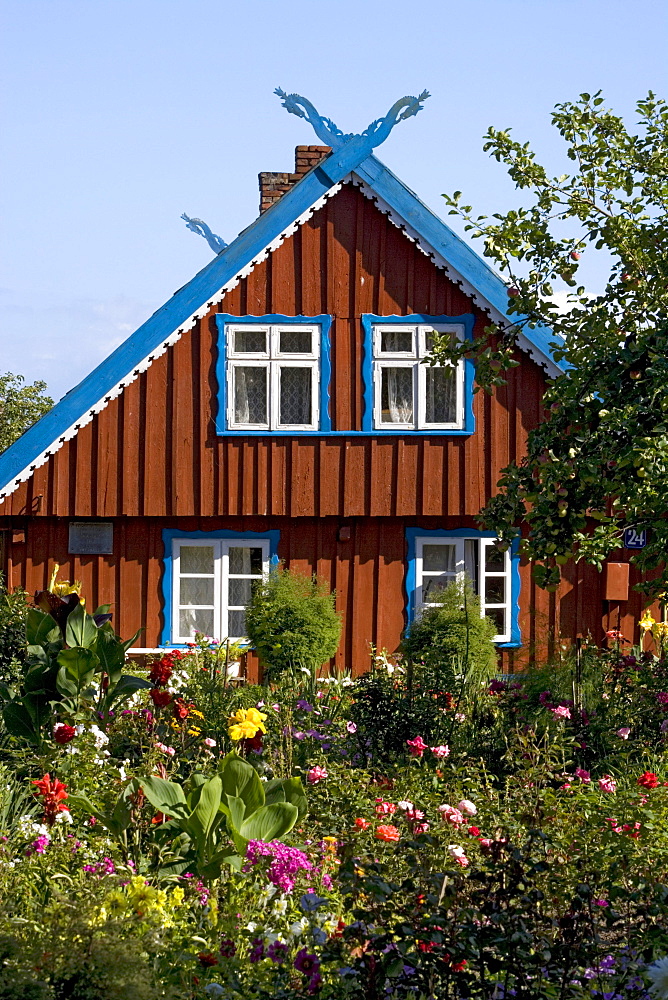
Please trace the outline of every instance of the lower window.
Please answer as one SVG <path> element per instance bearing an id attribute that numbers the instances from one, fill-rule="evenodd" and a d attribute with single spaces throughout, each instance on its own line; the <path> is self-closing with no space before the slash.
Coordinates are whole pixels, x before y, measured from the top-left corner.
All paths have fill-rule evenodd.
<path id="1" fill-rule="evenodd" d="M 171 537 L 171 627 L 168 642 L 178 644 L 192 641 L 197 632 L 218 639 L 242 639 L 245 635 L 245 615 L 255 584 L 266 576 L 270 568 L 271 544 L 269 538 L 227 537 L 208 537 L 204 535 L 197 537 Z"/>
<path id="2" fill-rule="evenodd" d="M 469 577 L 476 593 L 480 598 L 482 615 L 488 617 L 496 624 L 497 632 L 494 642 L 510 642 L 513 638 L 513 612 L 516 605 L 512 593 L 512 559 L 510 551 L 502 552 L 497 549 L 494 538 L 443 533 L 435 535 L 415 535 L 415 567 L 414 612 L 418 613 L 421 608 L 434 606 L 433 594 L 454 581 Z"/>

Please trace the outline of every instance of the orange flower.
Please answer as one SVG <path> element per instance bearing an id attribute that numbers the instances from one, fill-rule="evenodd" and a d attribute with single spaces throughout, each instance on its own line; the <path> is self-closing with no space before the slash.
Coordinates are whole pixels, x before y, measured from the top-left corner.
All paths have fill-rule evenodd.
<path id="1" fill-rule="evenodd" d="M 387 842 L 397 842 L 400 838 L 400 832 L 396 827 L 390 824 L 382 825 L 377 828 L 375 835 L 377 839 Z"/>
<path id="2" fill-rule="evenodd" d="M 370 822 L 360 817 L 357 817 L 354 822 L 356 827 L 362 830 L 366 829 L 370 826 Z"/>

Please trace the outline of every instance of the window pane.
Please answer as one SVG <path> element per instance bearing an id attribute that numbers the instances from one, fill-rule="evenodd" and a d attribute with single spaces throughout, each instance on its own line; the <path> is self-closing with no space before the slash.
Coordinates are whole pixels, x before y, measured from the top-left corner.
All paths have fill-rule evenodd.
<path id="1" fill-rule="evenodd" d="M 501 576 L 496 577 L 486 577 L 485 582 L 485 591 L 484 602 L 487 604 L 501 604 L 505 603 L 505 577 Z"/>
<path id="2" fill-rule="evenodd" d="M 434 601 L 434 596 L 436 592 L 442 590 L 456 578 L 454 575 L 438 575 L 440 576 L 423 577 L 422 594 L 422 599 L 423 603 L 429 603 Z"/>
<path id="3" fill-rule="evenodd" d="M 413 332 L 401 330 L 382 330 L 380 334 L 380 351 L 383 353 L 396 353 L 401 352 L 414 354 L 413 337 Z"/>
<path id="4" fill-rule="evenodd" d="M 456 370 L 451 367 L 426 367 L 426 423 L 452 423 L 456 421 Z"/>
<path id="5" fill-rule="evenodd" d="M 234 351 L 238 353 L 267 353 L 267 332 L 263 329 L 239 329 L 234 332 Z"/>
<path id="6" fill-rule="evenodd" d="M 184 637 L 189 636 L 194 636 L 195 632 L 199 632 L 212 637 L 214 633 L 214 611 L 206 609 L 181 609 L 179 612 L 179 634 Z"/>
<path id="7" fill-rule="evenodd" d="M 180 573 L 214 574 L 214 550 L 212 546 L 180 546 Z"/>
<path id="8" fill-rule="evenodd" d="M 506 614 L 504 609 L 490 609 L 485 612 L 486 616 L 492 620 L 495 623 L 497 636 L 506 634 Z"/>
<path id="9" fill-rule="evenodd" d="M 413 423 L 413 369 L 409 367 L 394 368 L 383 366 L 381 370 L 381 422 L 386 423 Z"/>
<path id="10" fill-rule="evenodd" d="M 423 567 L 423 572 L 445 572 L 453 574 L 456 572 L 456 549 L 454 545 L 446 544 L 425 544 L 422 549 Z"/>
<path id="11" fill-rule="evenodd" d="M 250 367 L 234 366 L 235 393 L 234 410 L 236 423 L 245 424 L 267 424 L 267 367 Z"/>
<path id="12" fill-rule="evenodd" d="M 250 603 L 251 597 L 251 589 L 253 581 L 249 579 L 229 579 L 229 600 L 228 602 L 230 606 L 246 606 Z"/>
<path id="13" fill-rule="evenodd" d="M 281 366 L 279 371 L 280 389 L 280 401 L 279 424 L 284 425 L 310 425 L 312 421 L 312 369 L 304 367 L 293 367 Z"/>
<path id="14" fill-rule="evenodd" d="M 245 636 L 246 622 L 246 615 L 245 611 L 230 611 L 228 618 L 228 630 L 229 636 L 236 637 L 241 637 Z"/>
<path id="15" fill-rule="evenodd" d="M 477 594 L 479 589 L 479 544 L 477 540 L 473 539 L 466 539 L 464 544 L 465 566 L 465 571 L 471 582 L 475 593 Z"/>
<path id="16" fill-rule="evenodd" d="M 504 572 L 505 568 L 505 553 L 500 551 L 493 545 L 487 545 L 485 548 L 485 572 Z"/>
<path id="17" fill-rule="evenodd" d="M 279 352 L 286 354 L 312 353 L 313 349 L 312 340 L 313 334 L 311 330 L 281 330 L 279 333 Z"/>
<path id="18" fill-rule="evenodd" d="M 229 574 L 250 574 L 259 576 L 263 573 L 262 556 L 262 548 L 256 547 L 229 547 Z"/>
<path id="19" fill-rule="evenodd" d="M 214 603 L 214 582 L 213 578 L 200 578 L 182 577 L 180 580 L 180 593 L 179 604 L 184 605 L 208 605 L 212 606 Z"/>

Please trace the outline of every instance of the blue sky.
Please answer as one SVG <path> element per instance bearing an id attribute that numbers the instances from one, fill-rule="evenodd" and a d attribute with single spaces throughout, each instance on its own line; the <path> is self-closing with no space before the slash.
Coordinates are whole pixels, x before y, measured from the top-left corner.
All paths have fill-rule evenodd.
<path id="1" fill-rule="evenodd" d="M 1 0 L 0 85 L 5 98 L 0 114 L 2 174 L 2 259 L 0 279 L 0 368 L 45 380 L 55 399 L 64 394 L 212 257 L 206 242 L 186 230 L 180 213 L 201 217 L 228 242 L 258 215 L 257 172 L 292 169 L 294 145 L 317 141 L 307 123 L 283 111 L 273 87 L 303 94 L 345 131 L 360 131 L 401 96 L 427 89 L 433 94 L 420 115 L 400 124 L 377 154 L 433 208 L 443 214 L 441 192 L 459 189 L 480 212 L 499 211 L 518 203 L 504 170 L 483 153 L 481 138 L 489 125 L 513 128 L 555 172 L 567 167 L 560 141 L 548 122 L 553 105 L 602 88 L 609 104 L 632 123 L 634 103 L 650 89 L 667 97 L 668 5 L 660 0 L 443 0 L 409 4 L 388 0 L 310 0 L 289 4 L 255 0 Z"/>

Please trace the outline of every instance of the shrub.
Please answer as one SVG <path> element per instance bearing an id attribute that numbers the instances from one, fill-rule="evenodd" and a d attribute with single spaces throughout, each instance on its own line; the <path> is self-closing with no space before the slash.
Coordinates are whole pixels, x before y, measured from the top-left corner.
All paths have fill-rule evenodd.
<path id="1" fill-rule="evenodd" d="M 496 632 L 496 626 L 490 619 L 481 617 L 480 601 L 466 577 L 463 582 L 455 582 L 433 595 L 434 606 L 424 609 L 419 618 L 411 624 L 403 639 L 402 650 L 409 660 L 437 667 L 441 670 L 443 685 L 452 689 L 455 685 L 457 674 L 461 674 L 467 686 L 475 688 L 483 681 L 493 676 L 497 668 L 496 650 L 492 640 Z"/>
<path id="2" fill-rule="evenodd" d="M 20 589 L 8 592 L 0 575 L 0 682 L 10 685 L 18 683 L 22 678 L 26 661 L 26 620 L 28 609 L 27 593 Z"/>
<path id="3" fill-rule="evenodd" d="M 248 636 L 259 656 L 268 676 L 272 678 L 285 671 L 303 667 L 313 671 L 336 653 L 341 633 L 341 619 L 335 608 L 335 594 L 330 592 L 323 582 L 283 568 L 275 568 L 267 580 L 256 586 L 246 617 Z"/>

